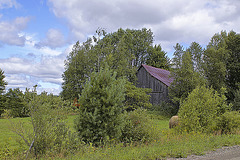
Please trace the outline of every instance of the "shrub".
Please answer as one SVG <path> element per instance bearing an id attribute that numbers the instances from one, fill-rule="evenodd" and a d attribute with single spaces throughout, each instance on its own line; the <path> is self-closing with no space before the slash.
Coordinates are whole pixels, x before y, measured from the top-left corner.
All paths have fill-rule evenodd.
<path id="1" fill-rule="evenodd" d="M 216 90 L 215 92 L 212 88 L 209 89 L 204 86 L 200 86 L 202 87 L 198 87 L 191 92 L 187 98 L 180 106 L 179 114 L 178 114 L 180 118 L 180 128 L 185 130 L 188 131 L 205 132 L 209 132 L 213 130 L 214 126 L 216 123 L 217 117 L 221 116 L 223 114 L 228 110 L 230 109 L 230 106 L 226 105 L 226 98 L 223 94 L 219 95 Z"/>
<path id="2" fill-rule="evenodd" d="M 149 88 L 139 88 L 134 85 L 130 82 L 127 81 L 125 85 L 126 94 L 125 98 L 126 97 L 124 102 L 124 106 L 127 111 L 132 111 L 139 108 L 150 108 L 152 105 L 149 100 L 150 99 L 150 95 L 147 94 L 151 92 L 151 89 Z"/>
<path id="3" fill-rule="evenodd" d="M 75 129 L 77 130 L 78 134 L 85 142 L 89 143 L 89 142 L 93 143 L 97 145 L 102 141 L 106 141 L 110 139 L 117 138 L 121 137 L 121 130 L 123 126 L 124 122 L 121 115 L 123 108 L 124 95 L 124 91 L 125 79 L 116 79 L 116 72 L 112 72 L 110 69 L 106 68 L 105 70 L 101 69 L 99 73 L 94 72 L 91 74 L 90 81 L 87 82 L 83 90 L 79 101 L 80 103 L 79 114 L 75 122 Z"/>
<path id="4" fill-rule="evenodd" d="M 161 102 L 161 104 L 157 105 L 153 105 L 149 110 L 151 111 L 155 114 L 160 115 L 164 117 L 170 117 L 174 115 L 176 115 L 174 107 L 169 103 L 165 102 Z"/>
<path id="5" fill-rule="evenodd" d="M 7 109 L 10 110 L 10 116 L 13 117 L 25 117 L 29 116 L 29 109 L 27 105 L 27 104 L 24 99 L 24 95 L 20 89 L 18 88 L 14 89 L 9 89 L 7 93 L 6 94 L 6 102 L 5 104 Z"/>
<path id="6" fill-rule="evenodd" d="M 233 105 L 233 110 L 237 111 L 240 110 L 240 89 L 239 89 L 235 91 L 234 94 L 234 99 L 232 103 Z"/>
<path id="7" fill-rule="evenodd" d="M 125 112 L 124 118 L 125 120 L 125 125 L 122 132 L 122 136 L 120 138 L 121 141 L 127 143 L 133 142 L 136 141 L 142 142 L 150 140 L 152 137 L 153 139 L 152 130 L 153 132 L 152 123 L 150 118 L 148 115 L 146 110 L 140 109 L 138 109 L 131 112 Z"/>
<path id="8" fill-rule="evenodd" d="M 218 118 L 215 130 L 220 131 L 220 132 L 225 134 L 229 133 L 233 133 L 238 132 L 240 131 L 240 112 L 238 111 L 233 111 L 231 112 L 227 112 L 223 114 L 223 115 Z"/>
<path id="9" fill-rule="evenodd" d="M 30 115 L 31 119 L 31 123 L 33 130 L 26 130 L 23 125 L 24 125 L 21 121 L 17 124 L 13 124 L 13 128 L 12 130 L 20 136 L 24 141 L 29 148 L 29 149 L 27 153 L 28 156 L 29 151 L 34 151 L 34 155 L 37 157 L 38 156 L 46 153 L 47 151 L 52 152 L 61 152 L 66 141 L 67 135 L 69 130 L 64 121 L 65 117 L 64 112 L 61 107 L 57 106 L 53 107 L 48 104 L 52 101 L 46 102 L 46 98 L 44 93 L 40 95 L 35 95 L 29 103 Z"/>

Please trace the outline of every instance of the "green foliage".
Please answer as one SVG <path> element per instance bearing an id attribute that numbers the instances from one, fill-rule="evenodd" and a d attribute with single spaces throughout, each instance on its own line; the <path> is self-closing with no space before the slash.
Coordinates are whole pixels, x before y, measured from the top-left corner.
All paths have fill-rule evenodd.
<path id="1" fill-rule="evenodd" d="M 25 117 L 29 116 L 29 109 L 27 105 L 27 102 L 25 101 L 23 92 L 18 88 L 14 89 L 9 89 L 7 93 L 6 94 L 6 110 L 7 108 L 10 112 L 9 116 L 12 117 Z"/>
<path id="2" fill-rule="evenodd" d="M 112 72 L 108 67 L 105 69 L 101 69 L 99 73 L 94 72 L 91 74 L 90 81 L 87 82 L 80 97 L 80 102 L 79 115 L 75 121 L 75 128 L 82 139 L 86 142 L 90 142 L 96 144 L 100 143 L 102 141 L 106 141 L 110 139 L 117 138 L 121 136 L 121 130 L 123 126 L 123 120 L 121 114 L 123 107 L 124 95 L 124 91 L 125 79 L 116 79 L 116 72 Z"/>
<path id="3" fill-rule="evenodd" d="M 5 77 L 4 72 L 1 68 L 0 71 L 0 95 L 2 95 L 4 93 L 5 87 L 7 84 L 7 83 L 4 79 Z"/>
<path id="4" fill-rule="evenodd" d="M 220 131 L 220 133 L 229 134 L 239 133 L 240 131 L 240 112 L 238 111 L 233 111 L 231 112 L 226 112 L 217 119 L 217 122 L 215 130 L 218 131 Z"/>
<path id="5" fill-rule="evenodd" d="M 170 60 L 167 56 L 167 53 L 164 51 L 162 49 L 160 45 L 156 45 L 153 47 L 149 47 L 148 52 L 148 56 L 146 62 L 146 64 L 154 67 L 163 69 L 168 70 L 170 69 Z"/>
<path id="6" fill-rule="evenodd" d="M 173 105 L 172 107 L 172 104 L 166 102 L 162 102 L 158 105 L 153 105 L 149 110 L 155 114 L 158 115 L 165 117 L 170 117 L 177 114 L 175 109 Z"/>
<path id="7" fill-rule="evenodd" d="M 229 102 L 233 102 L 235 97 L 234 96 L 235 92 L 239 89 L 240 77 L 239 79 L 240 61 L 240 57 L 239 53 L 240 49 L 239 47 L 240 41 L 240 35 L 235 33 L 234 31 L 230 31 L 228 34 L 225 30 L 220 33 L 218 33 L 213 36 L 205 51 L 203 55 L 203 62 L 204 74 L 208 82 L 208 85 L 213 87 L 215 90 L 219 91 L 223 87 L 227 87 L 227 89 L 228 93 L 226 94 Z"/>
<path id="8" fill-rule="evenodd" d="M 152 123 L 153 123 L 146 110 L 140 109 L 138 109 L 131 112 L 125 112 L 124 118 L 125 120 L 125 125 L 123 129 L 122 134 L 120 138 L 121 142 L 129 143 L 134 142 L 143 142 L 152 140 L 154 138 L 154 128 L 152 128 Z"/>
<path id="9" fill-rule="evenodd" d="M 214 91 L 211 87 L 211 89 L 206 88 L 205 86 L 200 86 L 202 87 L 198 87 L 191 92 L 187 98 L 180 106 L 179 112 L 178 114 L 180 118 L 180 128 L 189 132 L 193 131 L 196 132 L 209 132 L 213 129 L 216 124 L 217 118 L 223 114 L 230 109 L 231 106 L 226 105 L 226 98 L 222 92 L 219 96 L 218 91 Z"/>
<path id="10" fill-rule="evenodd" d="M 1 118 L 1 114 L 4 112 L 5 106 L 5 104 L 6 98 L 4 94 L 5 88 L 7 84 L 7 83 L 4 79 L 5 77 L 4 72 L 1 68 L 0 70 L 0 116 Z"/>
<path id="11" fill-rule="evenodd" d="M 240 110 L 240 89 L 239 89 L 235 91 L 234 92 L 234 98 L 232 102 L 233 106 L 233 110 L 237 111 Z"/>
<path id="12" fill-rule="evenodd" d="M 226 79 L 226 84 L 228 88 L 228 95 L 227 95 L 229 102 L 236 101 L 237 100 L 234 100 L 238 94 L 237 92 L 240 92 L 237 90 L 240 90 L 240 54 L 240 34 L 236 34 L 236 33 L 232 31 L 228 33 L 228 38 L 226 42 L 227 47 L 225 48 L 227 49 L 229 54 L 226 65 L 227 74 Z"/>
<path id="13" fill-rule="evenodd" d="M 77 159 L 75 160 L 83 159 L 83 160 L 87 159 L 91 160 L 100 159 L 104 160 L 115 159 L 165 159 L 169 157 L 186 157 L 189 155 L 202 155 L 206 151 L 214 150 L 223 146 L 231 146 L 240 144 L 240 135 L 238 134 L 216 135 L 212 134 L 198 133 L 193 132 L 189 133 L 178 133 L 173 130 L 168 130 L 168 120 L 151 119 L 153 120 L 149 123 L 153 126 L 151 127 L 150 132 L 154 130 L 155 134 L 158 134 L 157 139 L 154 135 L 153 141 L 147 141 L 143 143 L 133 142 L 125 145 L 122 143 L 107 144 L 103 146 L 99 147 L 95 147 L 87 144 L 83 145 L 79 139 L 75 136 L 73 132 L 67 136 L 67 139 L 62 147 L 62 150 L 59 152 L 55 152 L 52 150 L 47 151 L 46 153 L 37 157 L 39 159 Z M 23 159 L 27 149 L 29 149 L 24 146 L 17 145 L 16 140 L 19 138 L 13 134 L 8 128 L 11 124 L 9 120 L 5 119 L 0 119 L 0 147 L 0 155 L 0 159 Z M 30 124 L 30 117 L 25 118 L 15 118 L 10 121 L 16 122 L 21 121 L 25 125 L 25 129 L 31 131 L 32 127 L 25 124 Z M 76 116 L 68 116 L 67 126 L 68 125 L 72 131 L 73 129 L 73 121 Z M 29 159 L 37 159 L 32 155 L 28 155 Z"/>
<path id="14" fill-rule="evenodd" d="M 172 101 L 176 108 L 175 107 L 175 112 L 177 112 L 180 104 L 180 101 L 182 101 L 187 98 L 188 94 L 194 89 L 198 86 L 204 85 L 205 83 L 204 77 L 202 75 L 200 71 L 201 69 L 201 65 L 198 59 L 200 53 L 196 53 L 201 51 L 201 48 L 195 43 L 194 42 L 190 48 L 185 51 L 184 51 L 182 46 L 178 44 L 176 45 L 174 55 L 173 62 L 174 68 L 171 72 L 171 76 L 173 76 L 174 80 L 169 88 L 169 97 L 170 95 Z"/>
<path id="15" fill-rule="evenodd" d="M 144 108 L 146 109 L 151 107 L 153 105 L 149 102 L 150 96 L 150 95 L 146 94 L 151 92 L 151 89 L 147 88 L 139 88 L 134 85 L 130 82 L 126 82 L 125 87 L 126 91 L 125 91 L 126 93 L 124 105 L 124 108 L 128 110 L 134 110 L 140 108 Z"/>
<path id="16" fill-rule="evenodd" d="M 82 91 L 87 79 L 93 71 L 99 72 L 100 68 L 102 68 L 106 63 L 112 69 L 117 72 L 117 77 L 126 77 L 127 80 L 131 82 L 136 82 L 136 72 L 138 67 L 142 64 L 147 63 L 151 63 L 152 60 L 155 59 L 155 65 L 160 66 L 165 68 L 169 68 L 169 61 L 165 53 L 159 45 L 154 47 L 153 46 L 153 34 L 150 29 L 148 30 L 144 28 L 140 30 L 135 30 L 127 29 L 125 30 L 120 28 L 117 32 L 107 34 L 104 29 L 99 28 L 96 32 L 97 35 L 90 38 L 82 44 L 78 42 L 74 46 L 72 51 L 67 58 L 65 62 L 65 71 L 63 74 L 63 79 L 64 81 L 62 86 L 63 90 L 61 95 L 65 99 L 69 99 L 74 100 Z"/>
<path id="17" fill-rule="evenodd" d="M 62 85 L 63 92 L 62 90 L 61 95 L 64 99 L 74 100 L 73 99 L 78 97 L 78 94 L 80 94 L 83 88 L 83 83 L 84 85 L 85 81 L 93 70 L 95 61 L 93 59 L 94 57 L 92 49 L 92 43 L 91 39 L 88 39 L 87 41 L 82 44 L 82 45 L 78 42 L 74 45 L 72 50 L 69 54 L 66 61 L 65 62 L 65 70 L 62 76 L 64 81 Z"/>
<path id="18" fill-rule="evenodd" d="M 226 87 L 225 83 L 226 71 L 226 64 L 225 60 L 227 56 L 226 54 L 227 52 L 224 47 L 217 50 L 212 47 L 207 49 L 204 54 L 204 74 L 206 77 L 208 82 L 208 86 L 210 86 L 214 89 L 218 91 L 223 87 Z"/>
<path id="19" fill-rule="evenodd" d="M 64 111 L 62 107 L 53 103 L 54 99 L 46 99 L 46 93 L 42 93 L 41 95 L 35 95 L 32 100 L 28 103 L 30 111 L 31 123 L 33 130 L 31 131 L 24 129 L 24 124 L 20 122 L 13 124 L 13 131 L 21 137 L 29 148 L 28 152 L 33 150 L 35 156 L 44 154 L 48 151 L 53 151 L 60 152 L 62 149 L 68 133 L 68 128 L 63 120 L 65 119 Z M 52 107 L 51 104 L 55 104 Z"/>

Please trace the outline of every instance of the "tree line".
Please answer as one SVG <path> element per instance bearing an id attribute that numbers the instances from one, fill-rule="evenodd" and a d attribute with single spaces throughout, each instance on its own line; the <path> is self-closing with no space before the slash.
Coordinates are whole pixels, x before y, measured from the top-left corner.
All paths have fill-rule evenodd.
<path id="1" fill-rule="evenodd" d="M 185 49 L 180 44 L 176 44 L 175 49 L 174 56 L 172 60 L 174 66 L 172 70 L 172 74 L 175 78 L 174 82 L 170 85 L 170 96 L 175 104 L 175 106 L 179 107 L 181 101 L 183 101 L 188 95 L 194 89 L 198 86 L 204 85 L 212 88 L 218 92 L 221 92 L 225 87 L 226 89 L 225 93 L 228 103 L 233 103 L 233 110 L 239 110 L 240 108 L 239 98 L 240 88 L 240 46 L 240 35 L 231 30 L 228 34 L 226 31 L 223 31 L 214 35 L 209 43 L 206 48 L 201 47 L 198 43 L 194 42 L 187 48 Z"/>
<path id="2" fill-rule="evenodd" d="M 72 99 L 78 97 L 80 95 L 84 85 L 89 78 L 92 72 L 98 72 L 100 68 L 107 64 L 112 69 L 117 72 L 117 77 L 121 77 L 124 76 L 129 82 L 136 83 L 136 74 L 138 67 L 142 64 L 146 64 L 155 67 L 170 70 L 172 75 L 175 79 L 169 89 L 169 93 L 172 103 L 175 108 L 175 112 L 177 112 L 179 108 L 180 102 L 184 100 L 192 90 L 199 86 L 204 85 L 210 87 L 219 92 L 222 88 L 226 88 L 226 94 L 228 102 L 233 104 L 233 110 L 239 110 L 239 92 L 240 76 L 240 35 L 233 31 L 228 32 L 224 31 L 214 34 L 208 45 L 204 49 L 198 42 L 192 42 L 190 46 L 186 48 L 178 43 L 174 47 L 174 52 L 172 60 L 168 57 L 166 52 L 162 49 L 160 44 L 153 44 L 153 32 L 149 29 L 144 28 L 140 30 L 120 29 L 116 32 L 107 34 L 103 29 L 96 30 L 96 35 L 81 44 L 77 42 L 70 53 L 65 63 L 65 71 L 63 74 L 63 78 L 64 82 L 62 86 L 63 90 L 60 95 L 65 99 Z"/>
<path id="3" fill-rule="evenodd" d="M 239 75 L 240 69 L 240 35 L 232 31 L 228 33 L 223 31 L 214 35 L 206 48 L 195 42 L 186 48 L 177 43 L 172 60 L 168 57 L 166 52 L 162 50 L 161 45 L 153 45 L 153 32 L 144 28 L 140 30 L 121 29 L 113 33 L 107 33 L 102 29 L 98 29 L 95 36 L 82 43 L 78 42 L 74 45 L 65 62 L 65 69 L 63 76 L 62 92 L 59 97 L 43 92 L 38 96 L 36 92 L 36 86 L 23 92 L 19 89 L 10 89 L 5 93 L 6 82 L 4 72 L 0 69 L 0 114 L 5 116 L 16 117 L 30 116 L 33 129 L 30 133 L 26 132 L 21 122 L 14 126 L 14 131 L 22 138 L 29 148 L 26 157 L 33 149 L 36 159 L 39 155 L 43 155 L 48 151 L 74 151 L 80 149 L 83 144 L 99 146 L 109 143 L 131 143 L 135 141 L 142 142 L 150 141 L 156 131 L 152 131 L 150 118 L 144 109 L 154 108 L 150 103 L 148 94 L 151 90 L 136 87 L 136 73 L 141 64 L 145 64 L 169 70 L 174 79 L 169 89 L 169 94 L 171 101 L 165 108 L 174 108 L 170 114 L 178 113 L 182 119 L 179 131 L 208 132 L 222 130 L 221 133 L 234 133 L 238 131 L 239 125 L 240 93 L 239 89 L 240 79 Z M 70 109 L 76 109 L 77 117 L 74 122 L 75 133 L 70 131 L 64 120 Z M 230 110 L 238 110 L 233 112 Z"/>
<path id="4" fill-rule="evenodd" d="M 99 28 L 94 36 L 90 37 L 83 43 L 78 42 L 74 45 L 65 62 L 65 70 L 62 76 L 64 81 L 62 85 L 62 91 L 60 95 L 63 99 L 72 101 L 79 98 L 86 83 L 90 78 L 91 73 L 95 72 L 99 72 L 101 68 L 108 66 L 117 73 L 116 77 L 124 77 L 127 81 L 125 88 L 127 88 L 126 95 L 127 95 L 125 104 L 131 107 L 136 103 L 145 106 L 149 106 L 147 99 L 145 94 L 150 91 L 141 91 L 142 89 L 135 87 L 136 79 L 136 73 L 138 68 L 141 64 L 145 64 L 159 68 L 170 70 L 174 80 L 169 89 L 169 95 L 176 114 L 178 110 L 180 103 L 187 97 L 190 92 L 198 86 L 205 85 L 212 88 L 220 93 L 222 88 L 226 88 L 227 102 L 233 104 L 233 110 L 239 110 L 240 106 L 239 98 L 240 94 L 239 88 L 240 82 L 240 35 L 232 31 L 228 32 L 224 31 L 215 34 L 211 39 L 208 45 L 204 48 L 196 42 L 192 42 L 190 46 L 186 48 L 178 43 L 174 47 L 174 52 L 172 60 L 168 57 L 166 52 L 162 49 L 160 44 L 154 44 L 154 39 L 153 32 L 149 29 L 144 28 L 139 30 L 129 29 L 124 30 L 120 28 L 117 32 L 107 33 L 104 29 Z M 4 109 L 9 109 L 14 108 L 12 112 L 13 116 L 18 116 L 22 117 L 28 115 L 27 106 L 29 92 L 29 88 L 24 93 L 18 89 L 10 89 L 4 94 L 5 87 L 7 83 L 4 79 L 4 71 L 1 70 L 0 89 L 0 111 L 2 114 Z"/>

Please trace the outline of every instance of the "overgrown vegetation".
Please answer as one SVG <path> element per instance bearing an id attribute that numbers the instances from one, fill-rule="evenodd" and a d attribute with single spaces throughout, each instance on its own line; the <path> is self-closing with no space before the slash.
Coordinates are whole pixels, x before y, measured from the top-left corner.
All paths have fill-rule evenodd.
<path id="1" fill-rule="evenodd" d="M 180 119 L 180 129 L 189 132 L 193 131 L 196 132 L 213 132 L 216 128 L 216 124 L 219 120 L 219 118 L 223 116 L 224 113 L 231 110 L 231 104 L 230 106 L 226 104 L 226 98 L 224 94 L 224 92 L 219 94 L 211 88 L 209 89 L 204 86 L 200 86 L 202 87 L 198 87 L 192 91 L 189 95 L 186 100 L 184 100 L 182 104 L 181 102 L 179 113 L 178 112 Z"/>
<path id="2" fill-rule="evenodd" d="M 167 157 L 185 157 L 190 154 L 201 154 L 205 151 L 228 145 L 240 145 L 239 80 L 239 49 L 240 35 L 232 31 L 230 33 L 222 32 L 213 36 L 208 46 L 204 50 L 198 43 L 193 42 L 190 47 L 185 49 L 180 44 L 176 44 L 171 72 L 175 79 L 170 88 L 170 94 L 172 102 L 152 106 L 149 102 L 149 95 L 150 89 L 144 89 L 136 87 L 136 69 L 143 63 L 170 70 L 169 58 L 159 45 L 153 46 L 153 34 L 150 30 L 144 29 L 140 30 L 120 29 L 116 32 L 108 34 L 100 28 L 93 37 L 82 44 L 77 42 L 67 59 L 65 66 L 63 89 L 60 97 L 44 92 L 38 95 L 35 86 L 31 92 L 28 88 L 24 93 L 19 89 L 10 89 L 5 93 L 6 82 L 4 72 L 0 69 L 0 117 L 9 119 L 0 119 L 1 126 L 0 131 L 0 146 L 0 159 L 55 159 L 120 159 L 159 159 Z M 168 129 L 168 121 L 171 115 L 179 114 L 180 120 L 179 126 L 173 129 Z M 28 117 L 20 119 L 14 117 Z M 10 123 L 12 129 L 7 128 Z"/>

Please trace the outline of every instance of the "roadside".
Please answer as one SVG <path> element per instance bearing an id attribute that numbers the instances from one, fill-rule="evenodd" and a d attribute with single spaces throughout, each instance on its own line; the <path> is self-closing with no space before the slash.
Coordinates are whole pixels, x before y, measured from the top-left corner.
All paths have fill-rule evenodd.
<path id="1" fill-rule="evenodd" d="M 223 147 L 214 151 L 205 152 L 207 153 L 203 156 L 191 155 L 186 158 L 169 158 L 166 160 L 240 160 L 240 146 L 238 145 L 234 146 L 228 147 Z"/>

